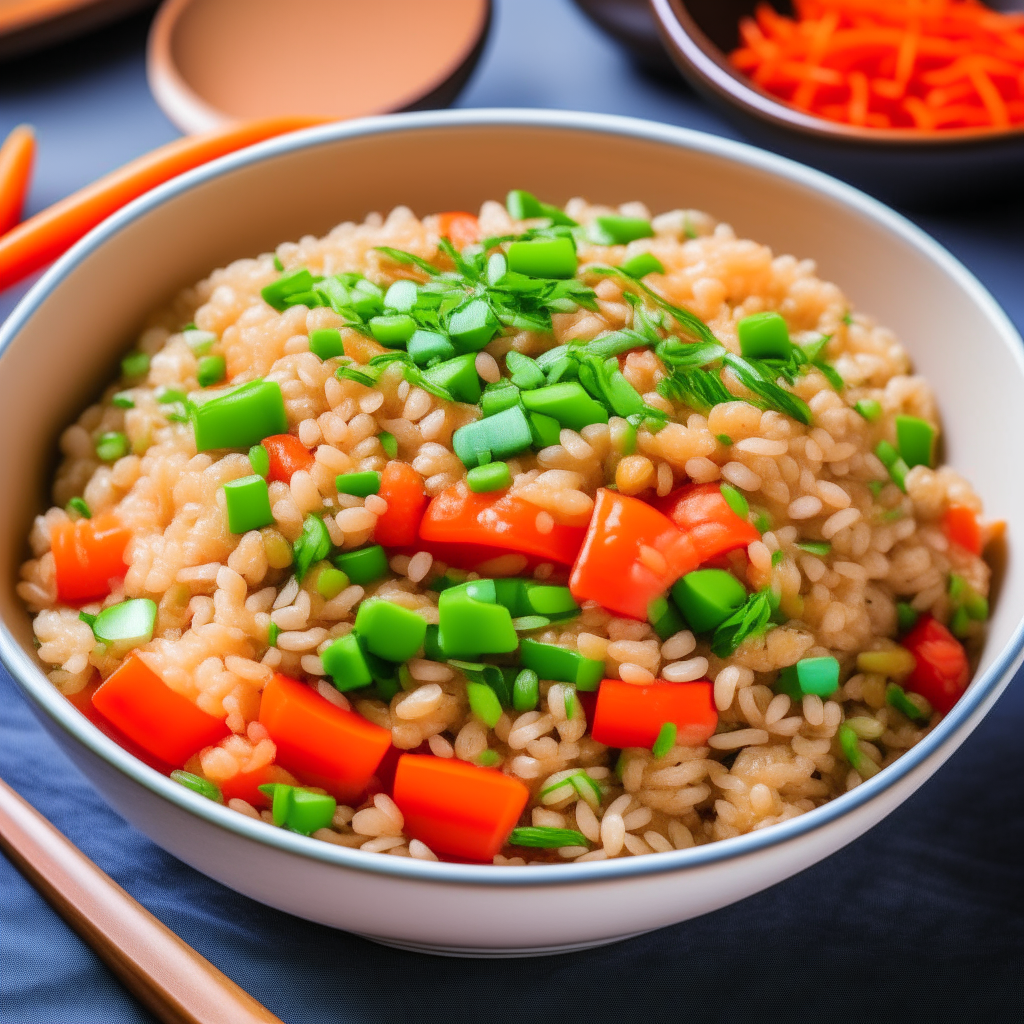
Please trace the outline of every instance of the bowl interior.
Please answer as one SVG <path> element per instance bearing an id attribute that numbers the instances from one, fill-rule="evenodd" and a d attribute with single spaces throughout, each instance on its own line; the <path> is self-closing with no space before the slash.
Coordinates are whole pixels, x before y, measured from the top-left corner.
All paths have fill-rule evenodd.
<path id="1" fill-rule="evenodd" d="M 872 313 L 902 340 L 939 397 L 947 461 L 973 483 L 990 516 L 1007 520 L 1010 539 L 1024 535 L 1024 477 L 1010 460 L 1012 439 L 1024 436 L 1024 363 L 1017 334 L 985 291 L 956 261 L 906 222 L 860 194 L 820 175 L 750 148 L 693 133 L 621 119 L 508 112 L 470 112 L 403 116 L 319 129 L 263 146 L 188 175 L 124 211 L 84 242 L 36 288 L 0 333 L 6 346 L 0 359 L 0 434 L 19 440 L 5 449 L 8 499 L 0 505 L 0 614 L 28 657 L 33 654 L 31 623 L 13 591 L 33 515 L 45 507 L 57 438 L 110 377 L 150 310 L 158 308 L 182 288 L 230 260 L 269 251 L 278 241 L 327 232 L 336 223 L 405 203 L 420 215 L 444 209 L 471 208 L 520 187 L 560 204 L 576 194 L 607 204 L 640 198 L 655 212 L 679 207 L 704 209 L 733 225 L 738 235 L 767 243 L 777 252 L 816 259 L 821 275 L 840 284 L 855 309 Z M 990 667 L 1011 641 L 1024 615 L 1024 575 L 1012 542 L 981 668 Z M 18 673 L 29 691 L 50 686 L 39 671 Z"/>

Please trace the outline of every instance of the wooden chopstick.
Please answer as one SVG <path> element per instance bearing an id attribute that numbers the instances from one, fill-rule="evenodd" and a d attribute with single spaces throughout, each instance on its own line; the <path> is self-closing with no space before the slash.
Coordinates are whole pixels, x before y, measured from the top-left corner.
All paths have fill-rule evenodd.
<path id="1" fill-rule="evenodd" d="M 166 927 L 102 871 L 32 807 L 0 779 L 0 849 L 73 930 L 89 945 L 129 990 L 159 1020 L 168 1024 L 282 1024 L 280 1019 L 260 1004 Z"/>

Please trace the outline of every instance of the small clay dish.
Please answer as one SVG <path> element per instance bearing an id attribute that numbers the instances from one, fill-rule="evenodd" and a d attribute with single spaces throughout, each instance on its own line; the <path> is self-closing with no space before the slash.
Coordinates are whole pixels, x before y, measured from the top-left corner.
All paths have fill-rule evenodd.
<path id="1" fill-rule="evenodd" d="M 312 115 L 340 120 L 399 111 L 443 107 L 451 103 L 465 84 L 483 50 L 491 20 L 491 0 L 445 0 L 441 5 L 413 0 L 290 0 L 286 6 L 275 0 L 166 0 L 153 22 L 148 42 L 147 71 L 151 91 L 170 120 L 186 134 L 215 130 L 232 121 L 286 115 Z"/>
<path id="2" fill-rule="evenodd" d="M 753 140 L 764 147 L 795 158 L 844 179 L 887 201 L 919 208 L 995 197 L 1020 184 L 1024 168 L 1024 128 L 998 129 L 957 129 L 927 134 L 911 130 L 862 128 L 815 117 L 784 103 L 763 90 L 729 63 L 728 55 L 739 43 L 738 27 L 741 17 L 752 14 L 758 0 L 649 0 L 670 56 L 690 83 Z M 792 14 L 791 5 L 783 0 L 771 0 L 779 12 Z"/>

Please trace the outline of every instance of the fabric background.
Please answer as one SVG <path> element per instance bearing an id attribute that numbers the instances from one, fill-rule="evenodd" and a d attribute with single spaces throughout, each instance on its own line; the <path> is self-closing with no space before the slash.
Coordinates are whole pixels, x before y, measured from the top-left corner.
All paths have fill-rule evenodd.
<path id="1" fill-rule="evenodd" d="M 1024 949 L 1024 810 L 1020 766 L 1024 685 L 1019 677 L 969 740 L 918 793 L 867 835 L 813 868 L 752 898 L 701 918 L 603 949 L 540 959 L 493 961 L 456 960 L 399 952 L 268 909 L 220 886 L 162 852 L 115 814 L 49 740 L 6 674 L 0 670 L 0 774 L 90 857 L 178 934 L 290 1024 L 331 1022 L 576 1021 L 692 1020 L 707 1024 L 755 1019 L 798 1021 L 1007 1021 L 1024 1019 L 1021 960 Z M 147 16 L 0 69 L 0 134 L 22 120 L 36 124 L 40 137 L 38 170 L 30 201 L 30 213 L 177 134 L 149 95 L 143 72 Z M 490 43 L 458 106 L 531 106 L 630 114 L 734 136 L 732 129 L 680 86 L 645 77 L 566 0 L 499 0 Z M 0 1020 L 5 1024 L 131 1024 L 151 1020 L 7 862 L 0 857 Z M 1024 322 L 1024 203 L 1019 201 L 913 217 L 977 273 L 1022 329 Z M 0 294 L 0 317 L 7 314 L 27 285 Z"/>

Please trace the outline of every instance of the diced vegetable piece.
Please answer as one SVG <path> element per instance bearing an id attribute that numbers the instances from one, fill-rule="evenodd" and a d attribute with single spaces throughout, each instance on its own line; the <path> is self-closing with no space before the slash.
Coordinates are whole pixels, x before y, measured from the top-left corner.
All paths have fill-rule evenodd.
<path id="1" fill-rule="evenodd" d="M 384 296 L 384 308 L 403 313 L 409 313 L 417 303 L 418 289 L 415 282 L 407 279 L 400 279 L 391 284 Z"/>
<path id="2" fill-rule="evenodd" d="M 369 328 L 375 340 L 389 348 L 404 348 L 416 330 L 415 320 L 408 314 L 401 313 L 376 316 L 367 321 Z"/>
<path id="3" fill-rule="evenodd" d="M 149 642 L 152 638 L 157 612 L 157 604 L 149 598 L 137 598 L 125 601 L 102 610 L 91 624 L 96 638 L 102 642 L 123 645 L 129 642 L 135 647 Z"/>
<path id="4" fill-rule="evenodd" d="M 906 415 L 896 415 L 895 420 L 898 452 L 901 458 L 911 468 L 918 465 L 933 466 L 936 430 L 930 423 L 918 417 Z"/>
<path id="5" fill-rule="evenodd" d="M 144 750 L 167 764 L 179 767 L 202 748 L 215 744 L 228 735 L 229 730 L 224 721 L 203 711 L 187 698 L 172 690 L 134 653 L 126 659 L 100 686 L 92 695 L 93 706 L 109 721 Z"/>
<path id="6" fill-rule="evenodd" d="M 386 456 L 390 459 L 397 458 L 398 449 L 397 440 L 394 435 L 387 431 L 383 431 L 377 435 Z"/>
<path id="7" fill-rule="evenodd" d="M 411 465 L 398 461 L 389 461 L 381 474 L 378 494 L 388 505 L 387 511 L 379 516 L 374 531 L 374 538 L 379 544 L 394 547 L 412 545 L 417 542 L 419 526 L 429 499 L 424 490 L 422 477 Z"/>
<path id="8" fill-rule="evenodd" d="M 282 311 L 292 304 L 290 300 L 293 296 L 310 291 L 315 283 L 312 275 L 308 269 L 299 267 L 284 273 L 276 280 L 262 289 L 261 294 L 265 302 L 277 310 Z"/>
<path id="9" fill-rule="evenodd" d="M 576 601 L 595 600 L 611 611 L 646 621 L 650 602 L 663 594 L 674 581 L 699 565 L 700 558 L 692 541 L 665 516 L 639 499 L 619 494 L 606 488 L 597 491 L 594 509 L 584 542 L 572 570 L 569 586 Z"/>
<path id="10" fill-rule="evenodd" d="M 528 411 L 540 413 L 550 416 L 563 426 L 578 431 L 592 423 L 608 423 L 608 411 L 589 395 L 579 383 L 572 381 L 541 387 L 521 394 L 523 404 Z"/>
<path id="11" fill-rule="evenodd" d="M 448 237 L 457 250 L 461 250 L 466 246 L 478 240 L 480 233 L 479 219 L 473 214 L 463 211 L 449 211 L 438 214 L 438 232 L 443 237 Z"/>
<path id="12" fill-rule="evenodd" d="M 650 222 L 642 218 L 613 215 L 595 217 L 588 233 L 591 239 L 598 244 L 606 245 L 623 244 L 642 238 L 653 237 L 654 232 Z"/>
<path id="13" fill-rule="evenodd" d="M 344 710 L 330 703 L 308 686 L 276 673 L 263 690 L 259 718 L 277 747 L 277 763 L 309 782 L 327 790 L 340 799 L 350 803 L 361 796 L 391 744 L 391 732 L 375 725 L 353 712 Z"/>
<path id="14" fill-rule="evenodd" d="M 906 648 L 897 646 L 886 650 L 860 652 L 857 657 L 857 667 L 859 671 L 878 674 L 898 680 L 902 679 L 914 669 L 916 662 L 913 656 Z"/>
<path id="15" fill-rule="evenodd" d="M 707 633 L 726 620 L 729 616 L 746 602 L 746 589 L 732 574 L 724 569 L 698 569 L 694 572 L 688 572 L 672 589 L 672 597 L 693 633 Z"/>
<path id="16" fill-rule="evenodd" d="M 690 537 L 702 563 L 710 560 L 737 548 L 744 548 L 761 537 L 757 529 L 735 510 L 734 488 L 725 489 L 729 485 L 709 484 L 688 484 L 654 503 L 676 526 Z"/>
<path id="17" fill-rule="evenodd" d="M 474 298 L 465 303 L 452 312 L 447 323 L 447 330 L 456 350 L 463 353 L 479 351 L 485 347 L 494 336 L 500 325 L 486 300 L 479 298 Z"/>
<path id="18" fill-rule="evenodd" d="M 183 329 L 182 334 L 186 343 L 194 355 L 198 357 L 206 355 L 218 339 L 216 334 L 210 331 L 198 330 L 193 327 Z"/>
<path id="19" fill-rule="evenodd" d="M 414 332 L 407 345 L 407 351 L 417 365 L 425 365 L 435 360 L 449 360 L 456 356 L 456 349 L 445 335 L 431 331 L 419 329 Z"/>
<path id="20" fill-rule="evenodd" d="M 709 632 L 744 605 L 747 599 L 747 589 L 729 572 L 719 569 L 702 569 L 687 574 L 675 583 L 672 589 L 672 596 L 691 629 L 697 633 Z"/>
<path id="21" fill-rule="evenodd" d="M 496 694 L 486 683 L 470 681 L 466 683 L 467 696 L 472 713 L 489 728 L 493 728 L 502 714 L 501 704 Z"/>
<path id="22" fill-rule="evenodd" d="M 301 583 L 311 566 L 327 557 L 331 549 L 330 535 L 321 517 L 311 514 L 304 517 L 302 532 L 293 547 L 296 579 Z"/>
<path id="23" fill-rule="evenodd" d="M 737 331 L 742 355 L 746 358 L 763 359 L 788 359 L 792 352 L 792 346 L 786 321 L 778 312 L 766 311 L 742 318 L 737 324 Z"/>
<path id="24" fill-rule="evenodd" d="M 512 384 L 520 389 L 527 390 L 535 388 L 545 383 L 545 376 L 543 371 L 538 365 L 536 361 L 514 350 L 510 350 L 506 355 L 506 366 L 510 372 Z"/>
<path id="25" fill-rule="evenodd" d="M 676 633 L 686 628 L 686 624 L 674 603 L 667 600 L 663 597 L 657 597 L 650 602 L 648 609 L 648 619 L 658 637 L 663 641 L 668 639 Z"/>
<path id="26" fill-rule="evenodd" d="M 801 542 L 797 544 L 798 548 L 819 558 L 825 558 L 831 551 L 831 544 L 828 542 L 812 542 Z"/>
<path id="27" fill-rule="evenodd" d="M 432 499 L 420 524 L 420 537 L 426 541 L 487 545 L 535 556 L 563 565 L 571 565 L 579 552 L 585 533 L 584 528 L 557 524 L 546 534 L 537 529 L 537 506 L 506 493 L 497 498 L 490 494 L 474 495 L 464 483 L 458 483 Z"/>
<path id="28" fill-rule="evenodd" d="M 957 544 L 973 554 L 980 556 L 983 548 L 981 528 L 976 515 L 973 510 L 965 506 L 951 505 L 944 515 L 942 522 L 942 528 L 950 542 Z"/>
<path id="29" fill-rule="evenodd" d="M 512 706 L 518 713 L 535 709 L 539 702 L 539 677 L 535 671 L 529 668 L 520 670 L 514 680 L 512 691 Z"/>
<path id="30" fill-rule="evenodd" d="M 902 491 L 906 492 L 905 478 L 910 468 L 905 461 L 890 443 L 883 440 L 878 443 L 875 449 L 875 454 L 886 468 L 892 480 Z"/>
<path id="31" fill-rule="evenodd" d="M 336 568 L 324 567 L 318 574 L 316 582 L 317 593 L 327 600 L 331 600 L 349 586 L 349 580 L 346 574 Z"/>
<path id="32" fill-rule="evenodd" d="M 860 748 L 860 741 L 854 729 L 847 722 L 839 726 L 838 735 L 841 748 L 847 760 L 863 779 L 867 779 L 878 773 L 879 769 L 872 759 Z"/>
<path id="33" fill-rule="evenodd" d="M 672 722 L 666 722 L 661 728 L 655 741 L 652 747 L 652 753 L 655 759 L 664 757 L 672 748 L 675 744 L 677 732 L 677 726 Z"/>
<path id="34" fill-rule="evenodd" d="M 248 456 L 251 467 L 254 473 L 266 478 L 270 471 L 270 458 L 267 450 L 262 444 L 252 446 L 249 451 Z"/>
<path id="35" fill-rule="evenodd" d="M 527 417 L 531 431 L 534 447 L 541 449 L 558 444 L 560 440 L 560 424 L 553 417 L 537 412 L 528 412 Z"/>
<path id="36" fill-rule="evenodd" d="M 404 662 L 413 657 L 422 646 L 426 631 L 426 623 L 423 617 L 408 609 L 383 599 L 372 599 L 361 602 L 355 621 L 355 631 L 371 653 L 394 662 Z"/>
<path id="37" fill-rule="evenodd" d="M 278 783 L 270 783 L 259 787 L 260 791 L 272 801 L 273 824 L 304 835 L 309 835 L 321 828 L 327 828 L 331 823 L 337 807 L 335 799 L 329 795 L 313 792 L 307 789 Z"/>
<path id="38" fill-rule="evenodd" d="M 324 670 L 331 678 L 336 688 L 343 692 L 368 686 L 374 680 L 357 637 L 353 632 L 334 640 L 321 654 L 321 659 Z"/>
<path id="39" fill-rule="evenodd" d="M 665 274 L 665 268 L 659 259 L 650 253 L 640 253 L 623 262 L 620 269 L 629 276 L 638 279 L 652 273 Z"/>
<path id="40" fill-rule="evenodd" d="M 539 584 L 528 580 L 512 578 L 494 580 L 497 602 L 507 607 L 513 616 L 544 616 L 550 620 L 566 618 L 578 614 L 580 610 L 567 587 Z"/>
<path id="41" fill-rule="evenodd" d="M 519 643 L 510 612 L 503 606 L 476 599 L 461 585 L 441 592 L 438 604 L 440 636 L 440 643 L 447 657 L 473 657 L 485 654 L 507 653 L 515 650 Z"/>
<path id="42" fill-rule="evenodd" d="M 131 352 L 121 360 L 121 369 L 124 376 L 131 378 L 138 378 L 147 374 L 150 366 L 150 357 L 147 353 L 141 352 Z"/>
<path id="43" fill-rule="evenodd" d="M 113 513 L 105 513 L 89 519 L 81 519 L 58 524 L 51 529 L 51 548 L 54 558 L 58 600 L 73 603 L 106 596 L 110 591 L 110 580 L 124 576 L 127 567 L 123 560 L 123 553 L 132 534 Z"/>
<path id="44" fill-rule="evenodd" d="M 548 826 L 515 827 L 508 838 L 508 845 L 532 848 L 551 849 L 566 847 L 589 847 L 589 841 L 583 834 L 575 830 Z"/>
<path id="45" fill-rule="evenodd" d="M 513 190 L 508 193 L 506 201 L 506 207 L 511 217 L 518 220 L 540 218 L 544 217 L 549 219 L 553 225 L 576 226 L 577 222 L 562 211 L 559 207 L 540 201 L 530 193 L 522 190 Z"/>
<path id="46" fill-rule="evenodd" d="M 897 602 L 896 608 L 899 631 L 902 634 L 910 631 L 916 624 L 921 614 L 909 604 L 905 602 Z"/>
<path id="47" fill-rule="evenodd" d="M 190 403 L 197 450 L 201 452 L 225 448 L 246 449 L 268 437 L 285 433 L 288 426 L 281 389 L 277 382 L 257 379 L 219 396 Z"/>
<path id="48" fill-rule="evenodd" d="M 170 773 L 170 778 L 174 781 L 200 795 L 216 803 L 225 803 L 224 798 L 219 787 L 212 782 L 202 777 L 180 769 L 176 769 Z"/>
<path id="49" fill-rule="evenodd" d="M 226 361 L 224 356 L 220 355 L 203 356 L 197 363 L 197 380 L 200 386 L 204 388 L 212 386 L 224 380 L 226 375 Z"/>
<path id="50" fill-rule="evenodd" d="M 475 493 L 485 493 L 508 489 L 511 485 L 511 475 L 508 466 L 505 462 L 493 462 L 482 466 L 477 466 L 469 470 L 467 474 L 466 482 L 469 489 Z"/>
<path id="51" fill-rule="evenodd" d="M 113 406 L 119 408 L 135 408 L 135 402 L 130 391 L 122 391 L 114 394 L 111 400 Z"/>
<path id="52" fill-rule="evenodd" d="M 488 463 L 492 457 L 499 459 L 519 453 L 532 445 L 532 434 L 524 412 L 520 407 L 515 406 L 492 416 L 466 424 L 454 432 L 452 442 L 455 453 L 467 468 Z"/>
<path id="53" fill-rule="evenodd" d="M 69 512 L 74 512 L 87 519 L 92 517 L 91 509 L 82 497 L 73 497 L 68 502 L 66 508 Z"/>
<path id="54" fill-rule="evenodd" d="M 323 328 L 311 332 L 309 336 L 309 349 L 322 360 L 338 357 L 344 354 L 344 349 L 340 331 L 335 328 Z"/>
<path id="55" fill-rule="evenodd" d="M 880 403 L 874 399 L 861 399 L 854 403 L 854 409 L 865 419 L 870 422 L 876 421 L 882 415 L 882 408 Z"/>
<path id="56" fill-rule="evenodd" d="M 716 730 L 718 717 L 713 698 L 713 687 L 710 682 L 670 683 L 660 681 L 641 686 L 614 679 L 605 679 L 600 683 L 592 729 L 593 740 L 611 747 L 652 747 L 666 722 L 676 725 L 675 743 L 684 746 L 701 746 Z"/>
<path id="57" fill-rule="evenodd" d="M 485 417 L 491 416 L 506 409 L 518 405 L 520 400 L 520 390 L 505 378 L 498 383 L 487 386 L 482 395 L 479 403 Z"/>
<path id="58" fill-rule="evenodd" d="M 269 464 L 267 479 L 290 483 L 292 475 L 299 470 L 309 471 L 315 461 L 313 454 L 294 436 L 289 434 L 277 434 L 263 438 L 262 445 L 268 454 Z"/>
<path id="59" fill-rule="evenodd" d="M 478 402 L 481 396 L 480 380 L 475 367 L 475 354 L 467 353 L 434 365 L 423 372 L 424 376 L 429 382 L 445 389 L 451 394 L 454 400 L 470 404 Z"/>
<path id="60" fill-rule="evenodd" d="M 918 624 L 902 641 L 903 646 L 914 656 L 915 666 L 904 682 L 905 689 L 921 695 L 938 711 L 943 715 L 949 712 L 966 688 L 970 674 L 965 648 L 943 625 L 930 616 L 922 616 Z"/>
<path id="61" fill-rule="evenodd" d="M 840 667 L 836 658 L 828 656 L 802 659 L 795 664 L 781 670 L 775 687 L 778 692 L 787 694 L 795 701 L 801 700 L 804 695 L 816 695 L 826 698 L 830 696 L 838 689 Z"/>
<path id="62" fill-rule="evenodd" d="M 582 691 L 591 691 L 596 689 L 604 673 L 604 662 L 587 658 L 575 651 L 526 638 L 521 641 L 520 660 L 523 666 L 536 672 L 540 679 L 571 683 Z"/>
<path id="63" fill-rule="evenodd" d="M 508 267 L 510 271 L 536 278 L 559 279 L 569 279 L 575 275 L 577 267 L 576 251 L 571 239 L 566 237 L 557 237 L 512 242 L 507 252 Z"/>
<path id="64" fill-rule="evenodd" d="M 479 768 L 457 760 L 423 755 L 405 754 L 400 757 L 395 775 L 393 798 L 405 817 L 405 833 L 425 843 L 434 853 L 489 863 L 505 843 L 529 799 L 529 791 L 521 782 L 492 769 Z"/>
<path id="65" fill-rule="evenodd" d="M 126 435 L 122 432 L 114 431 L 101 434 L 97 439 L 95 445 L 96 456 L 103 462 L 114 462 L 128 454 L 130 450 L 130 444 Z"/>
<path id="66" fill-rule="evenodd" d="M 275 521 L 270 505 L 267 481 L 261 476 L 254 474 L 224 483 L 223 489 L 225 497 L 229 531 L 236 534 L 241 534 L 270 525 Z"/>
<path id="67" fill-rule="evenodd" d="M 380 579 L 388 573 L 389 567 L 386 553 L 381 545 L 372 546 L 338 554 L 333 559 L 335 566 L 346 574 L 352 584 L 362 585 Z"/>
<path id="68" fill-rule="evenodd" d="M 336 480 L 336 490 L 340 493 L 362 497 L 378 493 L 381 486 L 381 474 L 375 471 L 365 471 L 337 475 Z"/>

